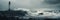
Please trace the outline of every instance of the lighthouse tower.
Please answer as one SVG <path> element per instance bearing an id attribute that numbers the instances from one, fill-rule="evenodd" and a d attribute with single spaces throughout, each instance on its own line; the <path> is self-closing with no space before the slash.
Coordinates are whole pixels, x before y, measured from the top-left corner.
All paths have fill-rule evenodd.
<path id="1" fill-rule="evenodd" d="M 8 11 L 10 11 L 10 7 L 11 3 L 9 0 L 9 5 L 8 3 L 9 7 Z"/>

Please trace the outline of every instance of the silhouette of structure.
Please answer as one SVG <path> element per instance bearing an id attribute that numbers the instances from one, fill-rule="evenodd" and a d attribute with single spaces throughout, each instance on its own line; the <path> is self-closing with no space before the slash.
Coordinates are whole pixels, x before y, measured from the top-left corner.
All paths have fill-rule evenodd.
<path id="1" fill-rule="evenodd" d="M 9 2 L 9 12 L 10 10 L 10 6 L 11 4 L 9 0 Z"/>

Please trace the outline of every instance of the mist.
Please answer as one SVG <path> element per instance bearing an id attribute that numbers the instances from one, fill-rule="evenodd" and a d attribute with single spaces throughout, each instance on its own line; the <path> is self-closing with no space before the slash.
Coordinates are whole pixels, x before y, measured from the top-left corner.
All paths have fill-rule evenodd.
<path id="1" fill-rule="evenodd" d="M 8 2 L 10 1 L 11 3 L 11 4 L 10 8 L 13 9 L 18 8 L 22 8 L 33 9 L 31 10 L 36 9 L 59 9 L 60 7 L 60 1 L 59 3 L 60 0 L 4 0 L 0 0 L 0 10 L 8 10 L 8 5 L 9 7 Z"/>

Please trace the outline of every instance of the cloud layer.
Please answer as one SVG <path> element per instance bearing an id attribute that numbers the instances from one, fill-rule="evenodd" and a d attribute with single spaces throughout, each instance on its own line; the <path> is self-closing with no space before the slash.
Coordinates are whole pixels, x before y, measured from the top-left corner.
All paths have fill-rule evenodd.
<path id="1" fill-rule="evenodd" d="M 60 7 L 60 1 L 59 3 L 60 0 L 0 0 L 0 10 L 7 10 L 8 8 L 8 2 L 11 1 L 11 9 L 18 8 L 23 8 L 34 9 L 43 9 L 41 8 L 46 9 L 46 8 L 53 9 L 59 9 Z"/>

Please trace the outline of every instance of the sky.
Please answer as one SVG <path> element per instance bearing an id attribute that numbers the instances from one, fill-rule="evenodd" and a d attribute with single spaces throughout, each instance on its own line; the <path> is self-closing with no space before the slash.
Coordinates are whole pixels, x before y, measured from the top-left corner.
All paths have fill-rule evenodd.
<path id="1" fill-rule="evenodd" d="M 10 8 L 13 9 L 18 8 L 22 8 L 33 9 L 31 10 L 36 9 L 46 9 L 44 8 L 49 9 L 59 9 L 60 7 L 60 0 L 4 0 L 0 0 L 0 10 L 8 10 L 8 5 L 9 7 L 8 2 L 10 1 L 11 3 L 11 4 Z"/>

